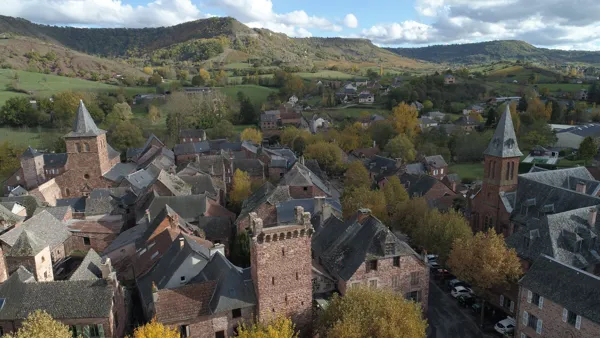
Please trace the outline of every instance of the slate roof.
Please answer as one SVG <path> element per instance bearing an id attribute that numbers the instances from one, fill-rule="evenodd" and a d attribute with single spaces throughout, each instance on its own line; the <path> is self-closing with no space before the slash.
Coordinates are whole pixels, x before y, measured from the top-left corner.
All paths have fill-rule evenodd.
<path id="1" fill-rule="evenodd" d="M 141 169 L 128 175 L 123 178 L 129 185 L 134 193 L 138 195 L 145 190 L 155 182 L 157 178 L 159 173 L 151 170 Z"/>
<path id="2" fill-rule="evenodd" d="M 106 131 L 102 130 L 97 127 L 90 114 L 86 108 L 82 100 L 80 102 L 73 126 L 72 131 L 65 135 L 66 138 L 79 137 L 91 137 L 100 135 L 106 133 Z"/>
<path id="3" fill-rule="evenodd" d="M 68 206 L 71 207 L 72 211 L 75 212 L 85 212 L 87 198 L 83 197 L 74 197 L 76 198 L 57 199 L 56 202 L 56 206 L 59 207 L 64 207 Z"/>
<path id="4" fill-rule="evenodd" d="M 104 254 L 106 254 L 119 249 L 125 246 L 130 244 L 134 244 L 143 236 L 146 231 L 148 227 L 148 223 L 144 222 L 137 225 L 121 233 L 117 238 L 112 241 L 108 247 L 104 250 Z"/>
<path id="5" fill-rule="evenodd" d="M 71 210 L 71 206 L 61 206 L 59 207 L 41 207 L 36 209 L 34 213 L 34 215 L 36 215 L 44 211 L 48 212 L 49 213 L 57 219 L 57 220 L 62 221 L 70 210 Z"/>
<path id="6" fill-rule="evenodd" d="M 38 198 L 34 196 L 28 195 L 22 196 L 16 196 L 4 197 L 0 197 L 0 202 L 16 202 L 22 205 L 27 209 L 27 213 L 28 217 L 33 215 L 37 208 L 42 206 L 42 204 Z"/>
<path id="7" fill-rule="evenodd" d="M 24 230 L 26 230 L 47 245 L 52 249 L 59 245 L 64 243 L 71 235 L 65 224 L 61 222 L 49 213 L 45 211 L 33 216 L 18 227 L 16 227 L 5 233 L 0 236 L 0 240 L 12 247 L 17 241 Z"/>
<path id="8" fill-rule="evenodd" d="M 85 208 L 85 215 L 88 216 L 111 214 L 118 214 L 119 209 L 121 208 L 119 198 L 127 193 L 127 188 L 122 187 L 118 188 L 106 188 L 94 189 L 87 198 Z"/>
<path id="9" fill-rule="evenodd" d="M 595 224 L 590 227 L 588 223 L 588 216 L 591 208 L 598 209 L 598 205 L 586 207 L 553 214 L 549 214 L 538 219 L 533 219 L 529 221 L 526 227 L 522 227 L 510 236 L 506 238 L 506 242 L 509 247 L 515 248 L 520 257 L 532 261 L 536 259 L 540 254 L 545 254 L 563 263 L 579 268 L 583 268 L 600 263 L 600 244 L 596 240 L 600 231 L 600 218 L 597 219 Z"/>
<path id="10" fill-rule="evenodd" d="M 311 171 L 319 177 L 324 182 L 328 180 L 326 173 L 321 169 L 317 161 L 315 160 L 311 159 L 309 160 L 305 160 L 304 165 Z"/>
<path id="11" fill-rule="evenodd" d="M 295 211 L 295 207 L 299 206 L 303 207 L 305 212 L 310 212 L 312 216 L 321 210 L 316 210 L 317 204 L 315 198 L 307 198 L 305 199 L 295 199 L 287 201 L 277 204 L 276 208 L 277 212 L 277 220 L 278 224 L 293 223 L 296 221 Z M 324 204 L 325 203 L 329 204 L 332 208 L 340 213 L 342 212 L 342 207 L 340 202 L 338 199 L 330 198 L 325 198 Z"/>
<path id="12" fill-rule="evenodd" d="M 103 174 L 103 177 L 113 182 L 119 183 L 129 174 L 137 170 L 137 166 L 135 163 L 118 163 L 109 170 L 109 171 Z"/>
<path id="13" fill-rule="evenodd" d="M 162 183 L 173 195 L 180 196 L 191 195 L 191 186 L 189 185 L 183 180 L 179 177 L 173 174 L 170 174 L 163 170 L 161 170 L 157 178 L 157 181 Z"/>
<path id="14" fill-rule="evenodd" d="M 207 240 L 226 238 L 230 238 L 234 233 L 235 227 L 231 221 L 228 217 L 216 216 L 202 216 L 198 218 L 197 224 L 199 228 L 203 231 L 205 235 Z"/>
<path id="15" fill-rule="evenodd" d="M 189 224 L 175 211 L 168 205 L 164 205 L 161 210 L 157 213 L 151 214 L 151 221 L 144 232 L 136 243 L 137 247 L 142 247 L 145 242 L 149 239 L 159 226 L 166 218 L 171 217 L 178 219 L 179 224 L 178 225 L 180 228 L 185 229 L 189 232 L 193 232 L 193 227 Z"/>
<path id="16" fill-rule="evenodd" d="M 197 138 L 206 139 L 206 134 L 205 130 L 201 129 L 181 129 L 179 133 L 179 137 L 182 138 Z"/>
<path id="17" fill-rule="evenodd" d="M 167 205 L 183 219 L 190 222 L 196 220 L 198 216 L 201 216 L 205 214 L 207 210 L 207 198 L 205 194 L 199 195 L 177 196 L 159 196 L 154 192 L 143 205 L 137 210 L 136 214 L 138 222 L 145 217 L 145 210 L 149 210 L 151 217 L 153 218 L 161 212 L 166 205 Z"/>
<path id="18" fill-rule="evenodd" d="M 28 146 L 28 147 L 23 153 L 20 157 L 20 158 L 24 159 L 28 159 L 36 157 L 42 154 L 35 149 L 30 146 Z"/>
<path id="19" fill-rule="evenodd" d="M 441 155 L 434 155 L 432 156 L 426 156 L 425 159 L 428 165 L 434 168 L 441 168 L 449 166 Z"/>
<path id="20" fill-rule="evenodd" d="M 582 270 L 567 265 L 546 255 L 542 255 L 533 264 L 525 275 L 520 281 L 520 285 L 556 303 L 581 316 L 600 325 L 600 309 L 598 306 L 598 299 L 600 299 L 600 278 Z"/>
<path id="21" fill-rule="evenodd" d="M 415 163 L 407 164 L 406 167 L 406 173 L 416 175 L 423 175 L 427 173 L 426 170 L 425 166 L 424 164 L 419 162 L 420 163 Z"/>
<path id="22" fill-rule="evenodd" d="M 210 145 L 208 141 L 203 141 L 199 142 L 178 144 L 174 146 L 174 153 L 176 156 L 203 153 L 211 151 Z"/>
<path id="23" fill-rule="evenodd" d="M 210 149 L 213 151 L 217 152 L 223 150 L 235 152 L 241 151 L 242 149 L 242 143 L 240 142 L 230 142 L 226 139 L 218 139 L 214 140 L 210 140 L 208 141 Z"/>
<path id="24" fill-rule="evenodd" d="M 107 147 L 107 151 L 109 159 L 113 159 L 119 157 L 120 157 L 121 153 L 113 148 L 110 144 L 107 143 L 106 145 Z"/>
<path id="25" fill-rule="evenodd" d="M 256 159 L 233 159 L 233 172 L 238 169 L 247 173 L 251 176 L 257 176 L 264 177 L 264 164 L 260 160 Z"/>
<path id="26" fill-rule="evenodd" d="M 154 267 L 147 273 L 138 280 L 142 300 L 145 304 L 149 304 L 152 300 L 152 282 L 154 282 L 159 290 L 164 289 L 171 278 L 179 268 L 184 261 L 191 255 L 193 255 L 208 261 L 210 254 L 209 250 L 196 242 L 187 235 L 179 234 L 160 258 Z M 183 248 L 180 243 L 181 240 L 185 241 L 184 242 Z"/>
<path id="27" fill-rule="evenodd" d="M 519 149 L 510 111 L 509 105 L 506 105 L 506 109 L 502 115 L 494 133 L 493 137 L 484 153 L 486 155 L 503 158 L 514 157 L 519 157 L 523 155 Z"/>
<path id="28" fill-rule="evenodd" d="M 379 174 L 383 171 L 394 169 L 396 168 L 397 163 L 395 159 L 393 159 L 377 155 L 376 155 L 367 163 L 367 170 L 373 173 Z"/>
<path id="29" fill-rule="evenodd" d="M 19 197 L 28 195 L 28 191 L 21 186 L 19 185 L 10 191 L 9 196 L 10 197 Z"/>
<path id="30" fill-rule="evenodd" d="M 405 173 L 400 176 L 400 180 L 402 184 L 406 187 L 406 190 L 411 197 L 416 196 L 418 197 L 423 196 L 433 188 L 437 183 L 442 183 L 434 177 L 427 175 L 416 175 Z M 448 191 L 452 191 L 449 188 Z"/>
<path id="31" fill-rule="evenodd" d="M 91 280 L 89 281 L 97 280 L 102 278 L 102 272 L 100 268 L 102 262 L 102 258 L 92 249 L 90 249 L 84 258 L 80 265 L 73 273 L 69 279 L 70 281 L 81 280 Z"/>
<path id="32" fill-rule="evenodd" d="M 191 186 L 191 194 L 197 195 L 206 193 L 214 197 L 218 195 L 218 187 L 214 183 L 213 179 L 210 175 L 202 173 L 197 174 L 199 175 L 191 176 L 179 176 L 184 182 Z"/>
<path id="33" fill-rule="evenodd" d="M 6 255 L 10 257 L 32 257 L 36 255 L 48 246 L 33 233 L 27 230 L 22 231 L 17 240 L 11 247 Z"/>
<path id="34" fill-rule="evenodd" d="M 368 260 L 388 257 L 417 254 L 406 243 L 399 240 L 388 228 L 372 215 L 368 215 L 359 223 L 357 215 L 345 222 L 331 218 L 327 220 L 325 224 L 320 231 L 313 235 L 311 247 L 329 273 L 343 280 L 349 280 L 363 263 Z M 386 244 L 394 244 L 394 255 L 385 255 Z"/>
<path id="35" fill-rule="evenodd" d="M 257 304 L 257 301 L 253 284 L 250 273 L 250 268 L 243 269 L 234 265 L 218 251 L 211 258 L 208 263 L 191 282 L 197 282 L 216 281 L 217 283 L 215 291 L 210 302 L 210 309 L 212 313 L 221 313 L 230 311 L 234 309 L 252 306 Z"/>
<path id="36" fill-rule="evenodd" d="M 44 168 L 50 169 L 53 168 L 61 168 L 65 166 L 67 162 L 68 158 L 68 154 L 66 153 L 45 153 L 43 154 L 44 162 Z"/>
<path id="37" fill-rule="evenodd" d="M 192 170 L 199 171 L 209 174 L 213 176 L 221 176 L 224 174 L 225 166 L 225 158 L 221 155 L 209 155 L 200 157 L 199 162 L 190 162 L 183 165 L 178 168 L 178 173 L 183 170 L 187 168 Z"/>
<path id="38" fill-rule="evenodd" d="M 267 181 L 243 202 L 242 209 L 236 221 L 236 223 L 248 216 L 249 213 L 253 211 L 262 204 L 267 203 L 271 205 L 276 205 L 282 202 L 292 199 L 289 193 L 289 187 L 284 185 L 273 186 L 270 182 Z"/>
<path id="39" fill-rule="evenodd" d="M 113 294 L 113 288 L 106 280 L 83 281 L 22 282 L 18 274 L 13 274 L 7 281 L 0 285 L 0 298 L 4 298 L 5 302 L 0 315 L 0 320 L 11 320 L 24 319 L 32 312 L 36 310 L 44 310 L 55 319 L 74 319 L 109 318 L 112 310 Z"/>
<path id="40" fill-rule="evenodd" d="M 216 288 L 216 281 L 206 281 L 208 282 L 190 284 L 172 289 L 163 289 L 158 291 L 158 301 L 155 305 L 155 313 L 157 320 L 163 323 L 178 323 L 182 321 L 190 321 L 202 316 L 210 315 L 210 300 Z"/>
<path id="41" fill-rule="evenodd" d="M 332 194 L 331 193 L 325 182 L 321 180 L 321 178 L 311 171 L 304 165 L 299 162 L 297 162 L 282 178 L 279 184 L 282 184 L 290 186 L 316 186 L 321 190 L 328 195 Z"/>
<path id="42" fill-rule="evenodd" d="M 13 213 L 3 205 L 0 204 L 0 221 L 5 222 L 6 224 L 11 226 L 24 220 L 25 218 L 26 217 L 19 216 Z"/>
<path id="43" fill-rule="evenodd" d="M 17 276 L 17 279 L 24 283 L 35 282 L 36 282 L 34 275 L 21 265 L 17 268 L 17 269 L 13 274 Z"/>

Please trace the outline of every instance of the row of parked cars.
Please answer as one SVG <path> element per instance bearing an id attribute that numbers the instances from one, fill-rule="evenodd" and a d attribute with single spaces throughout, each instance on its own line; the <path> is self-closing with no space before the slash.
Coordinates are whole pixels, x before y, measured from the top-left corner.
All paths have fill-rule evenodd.
<path id="1" fill-rule="evenodd" d="M 447 288 L 449 290 L 452 297 L 456 298 L 460 306 L 466 308 L 470 308 L 474 314 L 481 314 L 481 302 L 477 297 L 468 283 L 458 279 L 447 270 L 441 267 L 437 262 L 437 255 L 429 254 L 431 255 L 427 255 L 431 273 L 434 278 L 438 280 L 444 281 Z M 501 320 L 494 325 L 494 330 L 504 336 L 513 336 L 516 324 L 515 319 L 511 317 L 507 317 Z M 490 305 L 486 305 L 485 313 L 491 313 L 495 311 Z"/>

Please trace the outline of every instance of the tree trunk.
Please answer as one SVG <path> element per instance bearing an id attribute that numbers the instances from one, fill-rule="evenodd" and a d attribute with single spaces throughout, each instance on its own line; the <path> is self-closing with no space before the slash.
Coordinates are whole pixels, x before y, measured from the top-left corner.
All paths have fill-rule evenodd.
<path id="1" fill-rule="evenodd" d="M 485 300 L 483 297 L 481 300 L 481 308 L 480 323 L 480 327 L 483 328 L 484 322 L 484 318 L 485 304 Z"/>

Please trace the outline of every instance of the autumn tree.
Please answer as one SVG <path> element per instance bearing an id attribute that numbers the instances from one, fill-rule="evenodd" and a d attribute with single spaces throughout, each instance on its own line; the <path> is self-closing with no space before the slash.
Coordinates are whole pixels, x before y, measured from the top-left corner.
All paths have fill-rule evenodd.
<path id="1" fill-rule="evenodd" d="M 147 81 L 149 85 L 153 86 L 157 86 L 161 84 L 163 81 L 163 77 L 158 73 L 154 73 L 153 75 L 149 77 Z"/>
<path id="2" fill-rule="evenodd" d="M 397 176 L 392 176 L 387 178 L 387 181 L 385 185 L 382 190 L 385 198 L 387 210 L 390 217 L 390 222 L 392 223 L 396 221 L 399 215 L 402 204 L 409 200 L 408 194 L 405 188 L 402 184 Z"/>
<path id="3" fill-rule="evenodd" d="M 233 124 L 229 120 L 224 120 L 219 122 L 212 128 L 207 130 L 207 135 L 209 139 L 229 139 L 233 137 L 235 133 Z"/>
<path id="4" fill-rule="evenodd" d="M 387 121 L 377 121 L 371 124 L 368 131 L 370 134 L 372 140 L 375 141 L 375 145 L 380 149 L 384 149 L 388 142 L 396 136 L 398 135 L 393 125 Z"/>
<path id="5" fill-rule="evenodd" d="M 21 166 L 19 158 L 25 150 L 24 148 L 13 143 L 8 141 L 0 142 L 0 177 L 8 177 L 13 174 L 13 172 Z"/>
<path id="6" fill-rule="evenodd" d="M 233 176 L 233 180 L 232 189 L 230 193 L 231 202 L 237 206 L 241 206 L 242 202 L 250 195 L 251 191 L 251 183 L 249 175 L 244 171 L 236 169 Z"/>
<path id="7" fill-rule="evenodd" d="M 319 319 L 318 328 L 319 333 L 326 337 L 333 338 L 358 338 L 377 337 L 400 338 L 424 338 L 426 334 L 427 322 L 422 317 L 421 305 L 405 299 L 400 295 L 391 290 L 376 288 L 356 287 L 348 290 L 343 297 L 335 294 Z"/>
<path id="8" fill-rule="evenodd" d="M 466 219 L 460 214 L 453 210 L 446 213 L 441 213 L 436 209 L 430 209 L 424 216 L 418 227 L 416 227 L 411 236 L 415 244 L 426 249 L 430 252 L 437 254 L 440 262 L 445 262 L 449 255 L 453 244 L 456 239 L 464 239 L 472 235 L 472 231 Z"/>
<path id="9" fill-rule="evenodd" d="M 314 143 L 307 146 L 304 152 L 304 156 L 308 159 L 313 159 L 317 161 L 320 167 L 324 169 L 327 173 L 333 173 L 338 171 L 341 165 L 341 159 L 342 150 L 335 144 L 323 141 L 318 142 Z"/>
<path id="10" fill-rule="evenodd" d="M 522 273 L 521 263 L 514 248 L 508 249 L 502 234 L 497 234 L 494 229 L 489 228 L 486 232 L 479 232 L 474 236 L 469 236 L 462 238 L 457 238 L 453 245 L 447 262 L 452 271 L 458 278 L 471 284 L 482 295 L 494 286 L 503 286 L 512 282 L 516 282 Z M 482 296 L 481 317 L 481 321 L 483 324 L 484 307 L 485 298 Z"/>
<path id="11" fill-rule="evenodd" d="M 395 218 L 391 224 L 392 228 L 400 231 L 410 236 L 414 233 L 421 224 L 430 207 L 424 197 L 420 197 L 418 198 L 413 198 L 397 205 L 398 210 Z"/>
<path id="12" fill-rule="evenodd" d="M 151 322 L 144 325 L 140 326 L 135 329 L 133 334 L 133 338 L 179 338 L 180 334 L 176 328 L 171 328 L 166 326 L 159 322 L 154 318 Z"/>
<path id="13" fill-rule="evenodd" d="M 161 117 L 159 109 L 155 106 L 151 104 L 148 110 L 148 118 L 153 124 L 157 122 L 160 118 Z"/>
<path id="14" fill-rule="evenodd" d="M 362 187 L 370 188 L 371 184 L 371 180 L 368 172 L 364 165 L 359 161 L 353 161 L 348 167 L 345 173 L 344 184 L 344 188 L 347 189 Z"/>
<path id="15" fill-rule="evenodd" d="M 152 67 L 147 66 L 143 68 L 143 72 L 148 75 L 152 75 L 153 74 L 153 70 Z"/>
<path id="16" fill-rule="evenodd" d="M 211 77 L 209 72 L 204 69 L 201 68 L 198 75 L 193 77 L 192 80 L 192 85 L 197 86 L 203 86 L 207 84 L 210 80 Z"/>
<path id="17" fill-rule="evenodd" d="M 242 131 L 240 138 L 243 141 L 250 141 L 255 144 L 261 144 L 263 137 L 262 133 L 258 130 L 254 128 L 247 128 Z"/>
<path id="18" fill-rule="evenodd" d="M 144 140 L 141 129 L 137 125 L 132 122 L 127 120 L 128 121 L 120 121 L 115 124 L 111 129 L 108 135 L 109 141 L 112 146 L 117 150 L 124 151 L 128 148 L 135 148 L 140 146 L 143 144 Z"/>
<path id="19" fill-rule="evenodd" d="M 193 95 L 187 95 L 183 93 L 175 93 L 170 96 L 163 110 L 168 112 L 166 124 L 170 135 L 174 138 L 178 137 L 179 130 L 186 128 L 191 128 L 206 129 L 211 128 L 224 121 L 230 119 L 231 111 L 229 104 L 228 98 L 218 91 L 214 91 L 206 93 L 200 93 Z"/>
<path id="20" fill-rule="evenodd" d="M 128 121 L 132 118 L 133 114 L 130 106 L 126 103 L 118 103 L 113 106 L 112 111 L 106 117 L 104 122 L 108 129 L 112 127 L 116 125 L 121 122 Z"/>
<path id="21" fill-rule="evenodd" d="M 296 338 L 299 336 L 299 332 L 295 328 L 295 326 L 289 317 L 278 317 L 267 323 L 259 322 L 255 322 L 251 324 L 243 323 L 238 329 L 237 337 L 244 338 Z"/>
<path id="22" fill-rule="evenodd" d="M 578 157 L 583 160 L 587 162 L 591 160 L 598 152 L 598 145 L 597 143 L 592 137 L 588 136 L 581 142 L 578 151 Z"/>
<path id="23" fill-rule="evenodd" d="M 410 137 L 413 137 L 418 131 L 418 112 L 416 107 L 407 104 L 403 102 L 398 105 L 392 109 L 392 122 L 397 132 L 401 134 L 406 134 Z"/>
<path id="24" fill-rule="evenodd" d="M 537 97 L 535 97 L 528 102 L 527 109 L 527 113 L 531 115 L 535 119 L 542 119 L 546 121 L 550 120 L 552 113 L 552 105 L 550 102 L 546 105 Z"/>
<path id="25" fill-rule="evenodd" d="M 366 186 L 355 187 L 355 188 L 345 186 L 341 199 L 343 213 L 343 217 L 347 219 L 351 217 L 356 213 L 358 209 L 365 208 L 370 209 L 372 214 L 386 224 L 388 220 L 385 196 L 381 190 L 372 190 Z"/>
<path id="26" fill-rule="evenodd" d="M 3 338 L 45 338 L 49 337 L 58 338 L 70 338 L 74 336 L 67 325 L 53 319 L 47 312 L 41 310 L 37 310 L 34 312 L 30 313 L 16 333 L 3 335 Z"/>
<path id="27" fill-rule="evenodd" d="M 404 162 L 409 163 L 414 161 L 416 156 L 416 151 L 414 145 L 409 137 L 403 134 L 400 134 L 389 141 L 385 147 L 385 151 L 390 153 L 391 156 L 395 158 L 401 158 Z"/>

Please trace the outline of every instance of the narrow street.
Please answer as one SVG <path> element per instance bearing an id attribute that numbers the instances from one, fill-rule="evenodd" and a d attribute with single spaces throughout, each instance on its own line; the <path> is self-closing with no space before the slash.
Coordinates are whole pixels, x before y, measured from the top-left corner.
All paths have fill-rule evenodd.
<path id="1" fill-rule="evenodd" d="M 454 337 L 458 338 L 481 337 L 486 337 L 472 320 L 463 313 L 457 303 L 450 294 L 443 291 L 437 284 L 430 280 L 429 293 L 428 316 L 428 338 L 450 338 Z"/>

